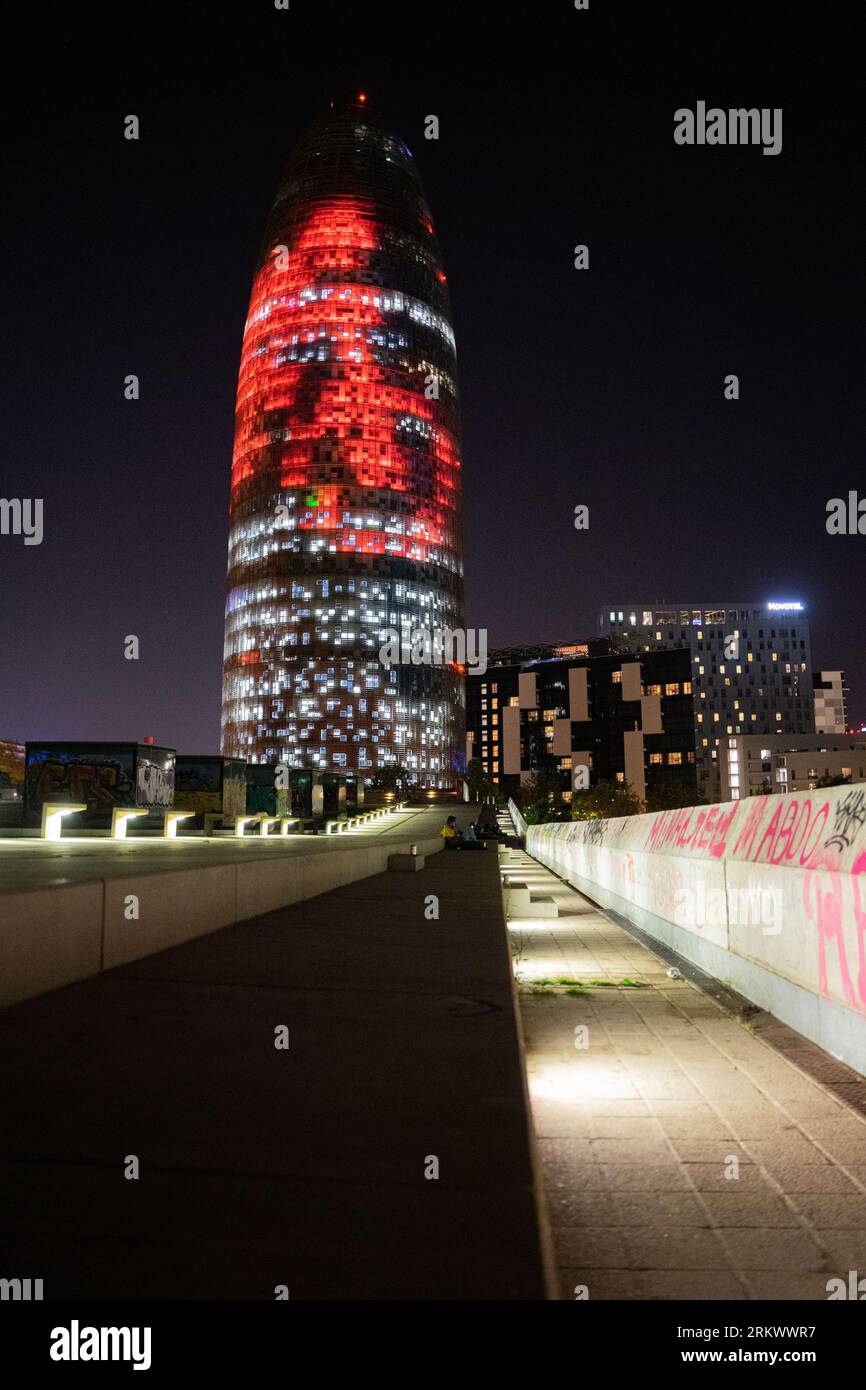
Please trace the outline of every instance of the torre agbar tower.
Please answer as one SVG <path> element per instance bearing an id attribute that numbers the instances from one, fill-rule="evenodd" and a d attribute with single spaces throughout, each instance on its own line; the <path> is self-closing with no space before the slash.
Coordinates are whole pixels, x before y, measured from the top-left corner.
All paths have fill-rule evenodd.
<path id="1" fill-rule="evenodd" d="M 455 351 L 448 292 L 429 211 L 410 150 L 357 100 L 328 110 L 304 132 L 284 172 L 259 255 L 244 333 L 238 385 L 231 491 L 222 720 L 222 753 L 256 762 L 366 775 L 398 763 L 430 788 L 454 785 L 465 720 L 464 670 L 450 659 L 454 649 L 433 646 L 434 663 L 410 664 L 411 634 L 463 629 L 459 425 Z M 403 643 L 403 662 L 380 662 L 382 645 L 397 632 Z"/>

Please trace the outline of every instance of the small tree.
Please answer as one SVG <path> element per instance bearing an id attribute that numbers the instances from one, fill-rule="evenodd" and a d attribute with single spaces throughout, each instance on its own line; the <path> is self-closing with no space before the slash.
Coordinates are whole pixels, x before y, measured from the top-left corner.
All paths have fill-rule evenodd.
<path id="1" fill-rule="evenodd" d="M 563 801 L 563 788 L 561 778 L 554 773 L 537 769 L 521 785 L 514 799 L 519 805 L 527 823 L 537 824 L 569 818 L 568 804 Z"/>
<path id="2" fill-rule="evenodd" d="M 583 791 L 575 791 L 572 798 L 572 819 L 579 820 L 616 818 L 640 814 L 644 808 L 641 800 L 628 783 L 617 784 L 606 781 L 601 781 Z"/>
<path id="3" fill-rule="evenodd" d="M 415 779 L 411 771 L 399 764 L 393 764 L 377 769 L 370 779 L 370 786 L 375 789 L 387 791 L 405 791 L 412 785 Z"/>
<path id="4" fill-rule="evenodd" d="M 824 788 L 851 784 L 851 775 L 833 774 L 835 775 L 825 775 L 816 781 L 816 788 Z"/>
<path id="5" fill-rule="evenodd" d="M 463 775 L 467 786 L 470 802 L 481 802 L 491 799 L 502 801 L 502 794 L 498 785 L 494 783 L 484 767 L 483 762 L 478 758 L 472 758 L 467 764 Z"/>
<path id="6" fill-rule="evenodd" d="M 698 795 L 697 788 L 684 781 L 654 783 L 648 787 L 646 797 L 646 810 L 653 812 L 679 808 L 698 804 Z"/>

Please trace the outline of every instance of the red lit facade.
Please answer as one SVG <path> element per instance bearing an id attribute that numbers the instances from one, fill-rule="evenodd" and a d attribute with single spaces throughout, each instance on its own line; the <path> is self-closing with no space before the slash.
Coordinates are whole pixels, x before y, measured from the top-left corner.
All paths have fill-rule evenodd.
<path id="1" fill-rule="evenodd" d="M 464 696 L 461 672 L 449 665 L 381 664 L 378 653 L 389 633 L 463 629 L 459 426 L 455 355 L 446 282 L 424 196 L 409 150 L 359 103 L 332 110 L 309 127 L 288 164 L 269 220 L 251 295 L 239 373 L 232 477 L 223 699 L 223 753 L 251 760 L 366 774 L 401 763 L 428 786 L 452 785 L 463 740 Z"/>

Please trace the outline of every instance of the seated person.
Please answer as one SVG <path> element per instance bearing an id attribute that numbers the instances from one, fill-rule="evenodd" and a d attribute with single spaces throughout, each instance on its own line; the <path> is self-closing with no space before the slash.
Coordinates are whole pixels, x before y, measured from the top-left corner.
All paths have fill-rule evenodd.
<path id="1" fill-rule="evenodd" d="M 480 810 L 476 825 L 476 834 L 481 838 L 499 838 L 499 831 L 495 805 L 491 803 L 485 803 Z"/>
<path id="2" fill-rule="evenodd" d="M 463 832 L 460 844 L 460 848 L 466 850 L 482 850 L 486 849 L 486 845 L 484 841 L 477 838 L 474 824 L 470 822 Z"/>
<path id="3" fill-rule="evenodd" d="M 452 815 L 448 817 L 445 824 L 440 831 L 440 835 L 444 840 L 444 845 L 445 849 L 457 849 L 459 846 L 459 837 L 456 822 L 456 817 Z"/>

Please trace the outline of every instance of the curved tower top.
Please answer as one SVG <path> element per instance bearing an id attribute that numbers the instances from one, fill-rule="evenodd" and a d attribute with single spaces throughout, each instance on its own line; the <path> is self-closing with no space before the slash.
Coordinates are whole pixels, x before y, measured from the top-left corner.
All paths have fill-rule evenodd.
<path id="1" fill-rule="evenodd" d="M 462 743 L 463 674 L 435 633 L 463 632 L 459 431 L 455 352 L 446 279 L 422 187 L 409 149 L 360 100 L 333 106 L 307 127 L 287 164 L 268 220 L 254 279 L 241 354 L 232 477 L 223 695 L 223 752 L 253 761 L 364 774 L 402 763 L 427 786 L 452 785 Z M 432 643 L 412 642 L 420 630 L 432 633 Z"/>

